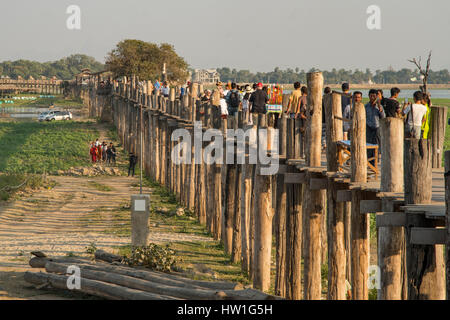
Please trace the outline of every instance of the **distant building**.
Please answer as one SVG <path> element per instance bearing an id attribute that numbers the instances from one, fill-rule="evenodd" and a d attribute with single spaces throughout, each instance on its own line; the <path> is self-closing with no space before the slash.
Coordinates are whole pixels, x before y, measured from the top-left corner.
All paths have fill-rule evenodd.
<path id="1" fill-rule="evenodd" d="M 217 71 L 216 69 L 195 69 L 192 78 L 193 83 L 194 82 L 207 83 L 215 83 L 219 81 L 220 81 L 220 75 Z"/>

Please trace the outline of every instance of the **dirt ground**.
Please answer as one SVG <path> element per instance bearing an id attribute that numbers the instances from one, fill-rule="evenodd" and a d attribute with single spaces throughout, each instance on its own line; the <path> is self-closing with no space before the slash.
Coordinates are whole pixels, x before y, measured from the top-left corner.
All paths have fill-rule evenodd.
<path id="1" fill-rule="evenodd" d="M 23 272 L 28 271 L 39 271 L 28 266 L 31 251 L 41 251 L 51 257 L 66 256 L 89 256 L 85 250 L 93 243 L 99 249 L 116 252 L 118 247 L 130 244 L 131 240 L 129 236 L 111 234 L 108 230 L 112 226 L 107 222 L 113 219 L 114 212 L 119 208 L 129 205 L 130 195 L 138 192 L 136 184 L 139 180 L 135 177 L 114 176 L 82 177 L 55 176 L 50 178 L 58 182 L 52 190 L 41 190 L 4 205 L 0 207 L 0 299 L 35 299 L 68 298 L 37 291 L 23 281 Z M 151 232 L 150 241 L 157 244 L 175 241 L 200 241 L 209 239 L 202 236 L 185 233 L 157 232 Z M 148 188 L 144 188 L 143 193 L 152 193 Z M 108 190 L 100 191 L 98 185 Z"/>
<path id="2" fill-rule="evenodd" d="M 92 297 L 49 290 L 38 290 L 23 280 L 23 274 L 27 271 L 39 272 L 43 270 L 31 268 L 28 264 L 32 251 L 43 251 L 48 257 L 68 256 L 89 256 L 86 250 L 94 244 L 96 248 L 118 253 L 118 247 L 129 245 L 131 241 L 129 233 L 117 234 L 111 231 L 112 224 L 117 230 L 121 223 L 126 228 L 130 225 L 129 210 L 130 195 L 139 191 L 137 177 L 115 176 L 82 177 L 62 176 L 52 176 L 48 178 L 56 182 L 53 188 L 40 190 L 19 196 L 16 200 L 0 204 L 0 300 L 17 299 L 92 299 Z M 157 244 L 178 241 L 210 241 L 209 238 L 193 234 L 172 232 L 168 229 L 155 229 L 151 231 L 150 241 Z M 100 125 L 100 140 L 111 141 L 107 136 L 107 128 Z M 145 186 L 142 192 L 151 194 L 151 190 Z M 118 209 L 121 215 L 119 220 Z"/>

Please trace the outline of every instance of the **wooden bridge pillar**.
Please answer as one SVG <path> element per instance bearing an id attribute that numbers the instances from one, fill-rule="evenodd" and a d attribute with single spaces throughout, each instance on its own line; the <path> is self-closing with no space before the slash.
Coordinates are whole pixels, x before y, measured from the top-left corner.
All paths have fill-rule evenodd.
<path id="1" fill-rule="evenodd" d="M 337 191 L 341 188 L 341 184 L 336 183 L 332 177 L 328 177 L 327 200 L 327 205 L 328 213 L 327 217 L 328 231 L 328 299 L 333 300 L 346 300 L 346 287 L 345 283 L 346 275 L 346 265 L 345 234 L 344 225 L 345 221 L 344 208 L 345 202 L 337 202 Z M 337 93 L 334 93 L 324 96 L 324 101 L 326 116 L 327 160 L 327 172 L 337 172 L 339 169 L 339 150 L 337 146 L 337 142 L 343 139 L 343 130 L 342 121 L 334 117 L 342 117 L 341 99 L 341 95 Z"/>
<path id="2" fill-rule="evenodd" d="M 311 300 L 319 300 L 321 297 L 321 261 L 322 251 L 321 236 L 322 215 L 324 214 L 325 190 L 321 189 L 317 190 L 313 190 L 311 184 L 311 180 L 317 177 L 317 173 L 307 171 L 306 176 L 306 182 L 303 193 L 304 237 L 305 244 L 304 263 L 304 299 Z M 308 99 L 307 124 L 307 129 L 306 162 L 309 168 L 314 167 L 320 167 L 321 163 L 321 146 L 322 124 L 322 95 L 324 79 L 321 72 L 313 72 L 307 74 Z"/>
<path id="3" fill-rule="evenodd" d="M 370 245 L 369 242 L 369 218 L 367 214 L 362 214 L 360 208 L 360 203 L 362 199 L 362 193 L 359 187 L 352 190 L 351 212 L 352 222 L 352 241 L 351 245 L 352 265 L 352 280 L 351 284 L 352 288 L 352 298 L 355 300 L 368 300 L 368 278 L 369 256 Z M 367 183 L 367 162 L 366 139 L 366 115 L 363 103 L 356 103 L 353 108 L 352 136 L 351 145 L 351 182 L 363 183 Z"/>
<path id="4" fill-rule="evenodd" d="M 408 300 L 440 300 L 445 299 L 445 271 L 442 245 L 431 245 L 413 244 L 411 241 L 412 230 L 415 225 L 413 217 L 408 217 L 408 225 L 406 229 L 406 254 L 407 262 Z M 432 190 L 432 151 L 431 142 L 427 140 L 405 139 L 404 152 L 404 170 L 405 204 L 426 204 L 431 202 Z"/>
<path id="5" fill-rule="evenodd" d="M 445 187 L 445 197 L 446 213 L 445 220 L 447 233 L 446 236 L 445 259 L 446 269 L 446 300 L 450 300 L 450 151 L 445 151 L 445 169 L 444 173 Z"/>
<path id="6" fill-rule="evenodd" d="M 284 174 L 285 170 L 280 170 L 276 176 L 275 195 L 275 214 L 274 221 L 276 240 L 276 264 L 275 287 L 275 293 L 280 296 L 286 297 L 286 261 L 289 257 L 287 255 L 286 244 L 287 238 L 286 234 L 287 222 L 287 190 L 284 178 Z M 285 168 L 287 142 L 286 131 L 287 119 L 285 115 L 281 114 L 278 120 L 279 138 L 280 167 Z M 284 95 L 283 100 L 284 106 L 286 101 L 286 95 Z"/>
<path id="7" fill-rule="evenodd" d="M 442 160 L 444 152 L 444 145 L 445 135 L 447 124 L 447 107 L 431 107 L 430 122 L 430 129 L 428 138 L 432 143 L 432 168 L 442 168 Z"/>
<path id="8" fill-rule="evenodd" d="M 381 288 L 378 293 L 378 300 L 402 300 L 404 264 L 403 258 L 404 252 L 405 240 L 403 227 L 380 227 L 378 230 L 378 264 L 380 268 L 380 272 Z M 380 120 L 382 165 L 381 170 L 381 192 L 403 192 L 404 173 L 403 166 L 403 157 L 404 129 L 403 120 L 389 117 Z M 388 197 L 382 199 L 382 212 L 394 212 L 393 201 Z"/>
<path id="9" fill-rule="evenodd" d="M 256 166 L 254 193 L 257 197 L 255 197 L 255 234 L 253 255 L 254 273 L 253 283 L 254 287 L 266 291 L 270 288 L 271 257 L 272 241 L 272 221 L 274 213 L 272 206 L 272 193 L 271 176 L 261 174 L 261 164 L 258 156 L 258 163 Z M 258 129 L 264 129 L 268 130 L 267 119 L 267 115 L 260 114 L 258 118 Z M 261 134 L 258 133 L 257 139 L 258 153 L 261 146 L 265 152 L 267 149 L 267 140 L 261 139 Z M 267 138 L 271 135 L 267 132 Z"/>

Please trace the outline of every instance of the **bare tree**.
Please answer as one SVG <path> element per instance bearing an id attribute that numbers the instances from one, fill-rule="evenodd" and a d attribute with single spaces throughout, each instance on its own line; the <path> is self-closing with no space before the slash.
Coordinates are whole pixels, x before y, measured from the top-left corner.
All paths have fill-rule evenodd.
<path id="1" fill-rule="evenodd" d="M 424 69 L 422 68 L 421 61 L 421 57 L 418 58 L 418 60 L 415 58 L 408 60 L 410 62 L 416 65 L 416 66 L 419 70 L 420 73 L 423 77 L 423 86 L 421 86 L 421 88 L 422 92 L 427 93 L 427 82 L 429 74 L 431 62 L 431 59 L 432 51 L 430 50 L 427 61 L 426 68 Z"/>

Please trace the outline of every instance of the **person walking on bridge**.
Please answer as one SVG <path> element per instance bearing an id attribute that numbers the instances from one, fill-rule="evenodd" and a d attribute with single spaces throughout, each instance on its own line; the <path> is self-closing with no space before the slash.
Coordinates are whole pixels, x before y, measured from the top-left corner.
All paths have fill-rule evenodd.
<path id="1" fill-rule="evenodd" d="M 381 104 L 381 100 L 378 96 L 378 93 L 376 89 L 371 89 L 369 92 L 369 102 L 365 105 L 366 117 L 366 142 L 372 144 L 378 145 L 380 151 L 381 147 L 381 137 L 379 127 L 380 126 L 379 121 L 381 118 L 385 118 L 385 113 L 382 105 Z M 368 158 L 374 157 L 374 150 L 370 149 L 368 153 Z M 374 164 L 374 160 L 371 160 L 372 164 Z"/>
<path id="2" fill-rule="evenodd" d="M 166 98 L 170 97 L 169 96 L 169 87 L 167 81 L 165 81 L 161 90 L 162 95 Z"/>
<path id="3" fill-rule="evenodd" d="M 422 126 L 425 121 L 425 117 L 427 112 L 427 107 L 421 103 L 423 103 L 423 93 L 420 91 L 416 91 L 414 94 L 414 104 L 409 104 L 404 106 L 403 113 L 407 116 L 405 128 L 405 138 L 410 138 L 421 139 L 421 130 Z"/>
<path id="4" fill-rule="evenodd" d="M 249 101 L 251 110 L 251 112 L 256 113 L 260 113 L 265 114 L 266 112 L 266 104 L 268 101 L 268 97 L 265 91 L 261 89 L 263 88 L 263 87 L 262 83 L 258 83 L 256 91 L 252 94 Z"/>
<path id="5" fill-rule="evenodd" d="M 225 99 L 227 103 L 228 109 L 228 113 L 230 116 L 234 116 L 234 114 L 239 110 L 240 102 L 241 104 L 241 99 L 239 91 L 237 89 L 237 84 L 233 82 L 231 85 L 231 89 L 226 96 Z"/>
<path id="6" fill-rule="evenodd" d="M 286 111 L 285 111 L 287 115 L 291 118 L 295 118 L 296 114 L 297 106 L 299 105 L 302 94 L 301 91 L 301 83 L 297 81 L 297 82 L 294 83 L 294 89 L 291 94 L 289 98 L 289 102 Z"/>

